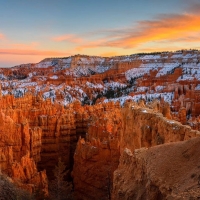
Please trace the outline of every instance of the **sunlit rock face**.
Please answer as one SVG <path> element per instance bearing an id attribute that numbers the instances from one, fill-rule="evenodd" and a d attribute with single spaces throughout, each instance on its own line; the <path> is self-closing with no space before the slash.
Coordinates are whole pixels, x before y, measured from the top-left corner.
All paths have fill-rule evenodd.
<path id="1" fill-rule="evenodd" d="M 126 103 L 124 107 L 119 109 L 117 105 L 111 104 L 106 106 L 105 110 L 100 115 L 92 116 L 93 119 L 90 125 L 85 139 L 79 139 L 74 156 L 74 162 L 73 175 L 75 194 L 77 199 L 107 199 L 112 197 L 112 199 L 137 199 L 143 195 L 145 199 L 149 195 L 150 199 L 160 195 L 164 197 L 167 194 L 162 194 L 163 192 L 158 189 L 162 185 L 155 186 L 156 191 L 147 193 L 143 192 L 148 188 L 145 188 L 146 180 L 143 176 L 144 172 L 139 171 L 149 167 L 145 162 L 149 155 L 145 154 L 146 158 L 139 163 L 134 156 L 144 151 L 146 152 L 150 148 L 156 146 L 164 146 L 162 151 L 164 151 L 171 145 L 164 145 L 173 143 L 174 148 L 178 148 L 181 143 L 179 142 L 192 138 L 196 138 L 200 136 L 200 132 L 193 130 L 188 126 L 185 126 L 180 123 L 163 116 L 157 109 L 151 109 L 143 103 L 138 104 L 134 103 Z M 131 182 L 135 181 L 135 185 L 129 184 L 130 177 L 134 178 Z M 182 192 L 186 192 L 190 185 L 187 185 Z M 141 194 L 137 194 L 137 189 L 141 189 Z M 165 159 L 171 159 L 174 157 L 172 156 L 168 158 L 166 154 Z M 160 174 L 157 174 L 157 179 L 160 179 Z M 184 143 L 182 151 L 187 145 Z M 139 169 L 134 170 L 139 164 Z M 138 171 L 143 174 L 137 175 Z M 154 154 L 159 157 L 160 155 L 156 155 L 156 149 Z M 198 167 L 197 162 L 194 166 Z M 166 165 L 166 171 L 169 166 Z M 197 185 L 193 188 L 196 190 Z M 179 159 L 181 159 L 179 151 Z M 170 150 L 169 154 L 173 152 Z M 169 181 L 173 181 L 171 178 Z M 172 192 L 168 194 L 172 195 Z"/>
<path id="2" fill-rule="evenodd" d="M 132 150 L 125 148 L 120 157 L 120 163 L 118 167 L 114 172 L 113 186 L 112 199 L 120 200 L 129 199 L 177 199 L 198 199 L 200 194 L 199 185 L 199 153 L 198 155 L 200 138 L 195 138 L 190 140 L 181 142 L 171 143 L 167 143 L 162 145 L 158 145 L 151 148 L 143 148 Z"/>
<path id="3" fill-rule="evenodd" d="M 200 126 L 200 84 L 199 59 L 200 55 L 198 51 L 180 51 L 171 53 L 145 54 L 105 58 L 79 55 L 63 58 L 44 59 L 41 63 L 16 66 L 9 69 L 0 69 L 0 155 L 0 161 L 1 171 L 11 177 L 14 183 L 32 193 L 39 189 L 48 197 L 48 184 L 47 177 L 50 181 L 55 178 L 53 172 L 60 157 L 69 172 L 65 179 L 73 181 L 74 194 L 77 199 L 162 199 L 169 198 L 176 199 L 190 196 L 194 198 L 198 197 L 198 173 L 197 148 Z M 169 169 L 171 175 L 166 176 Z M 185 183 L 181 187 L 181 180 Z M 183 171 L 187 173 L 185 177 Z"/>
<path id="4" fill-rule="evenodd" d="M 120 145 L 120 133 L 122 126 L 122 116 L 120 111 L 119 104 L 115 104 L 111 103 L 103 105 L 95 112 L 91 114 L 91 119 L 87 133 L 85 138 L 80 138 L 77 144 L 76 150 L 74 156 L 73 178 L 75 190 L 75 195 L 77 199 L 107 199 L 111 194 L 111 188 L 113 181 L 113 172 L 117 167 L 119 163 L 119 159 L 120 153 L 119 149 Z"/>
<path id="5" fill-rule="evenodd" d="M 0 130 L 1 128 L 0 137 L 0 145 L 1 157 L 0 162 L 1 172 L 5 173 L 11 177 L 16 184 L 22 188 L 27 190 L 31 193 L 38 189 L 44 192 L 44 196 L 48 196 L 48 185 L 47 178 L 45 170 L 40 172 L 36 169 L 36 163 L 41 160 L 41 154 L 42 140 L 42 131 L 39 127 L 31 128 L 27 119 L 21 114 L 23 110 L 16 110 L 11 108 L 7 108 L 6 110 L 1 109 L 0 118 Z"/>
<path id="6" fill-rule="evenodd" d="M 56 102 L 63 105 L 67 105 L 78 100 L 81 104 L 86 104 L 90 105 L 95 103 L 112 101 L 114 102 L 119 101 L 122 106 L 127 99 L 137 102 L 142 99 L 147 102 L 151 102 L 155 99 L 163 100 L 169 103 L 169 108 L 172 113 L 167 116 L 189 125 L 198 130 L 199 126 L 200 105 L 199 101 L 200 97 L 200 81 L 199 62 L 200 56 L 199 51 L 193 50 L 182 50 L 182 51 L 145 54 L 134 54 L 127 56 L 105 57 L 98 57 L 81 55 L 77 55 L 69 57 L 59 58 L 47 58 L 36 64 L 24 64 L 7 69 L 0 69 L 1 89 L 0 95 L 4 96 L 8 94 L 13 94 L 16 98 L 21 97 L 27 94 L 38 95 L 39 100 L 51 99 L 52 102 Z M 186 110 L 186 120 L 184 115 L 178 111 L 184 107 Z M 10 97 L 6 102 L 11 103 L 13 97 Z M 4 99 L 5 103 L 0 106 L 5 108 L 6 103 Z M 15 100 L 17 106 L 19 106 L 18 102 Z"/>

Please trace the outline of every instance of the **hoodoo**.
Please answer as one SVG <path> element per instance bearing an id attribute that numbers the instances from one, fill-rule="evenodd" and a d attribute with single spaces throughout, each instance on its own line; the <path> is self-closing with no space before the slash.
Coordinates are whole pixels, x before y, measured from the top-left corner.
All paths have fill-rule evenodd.
<path id="1" fill-rule="evenodd" d="M 111 199 L 115 200 L 119 199 L 196 199 L 200 196 L 199 183 L 199 163 L 200 109 L 200 77 L 198 60 L 200 56 L 199 51 L 186 50 L 170 53 L 165 52 L 147 55 L 136 55 L 112 57 L 108 58 L 78 55 L 64 58 L 47 58 L 36 64 L 21 65 L 7 69 L 1 68 L 0 109 L 0 157 L 1 175 L 6 185 L 2 186 L 2 181 L 0 181 L 0 190 L 5 191 L 5 186 L 9 189 L 16 188 L 24 195 L 31 194 L 34 199 L 45 198 L 52 198 L 59 194 L 69 199 L 85 200 L 96 199 Z M 58 169 L 62 165 L 62 174 Z M 63 183 L 61 187 L 59 180 Z"/>

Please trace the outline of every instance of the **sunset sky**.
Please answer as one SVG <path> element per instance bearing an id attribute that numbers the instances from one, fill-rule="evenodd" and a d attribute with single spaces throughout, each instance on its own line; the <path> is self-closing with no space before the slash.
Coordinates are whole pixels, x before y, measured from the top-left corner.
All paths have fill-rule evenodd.
<path id="1" fill-rule="evenodd" d="M 0 67 L 9 67 L 23 63 L 38 62 L 47 57 L 62 57 L 77 54 L 98 55 L 102 56 L 125 55 L 141 52 L 162 51 L 167 51 L 190 48 L 200 49 L 200 0 L 108 0 L 9 0 L 0 0 Z"/>

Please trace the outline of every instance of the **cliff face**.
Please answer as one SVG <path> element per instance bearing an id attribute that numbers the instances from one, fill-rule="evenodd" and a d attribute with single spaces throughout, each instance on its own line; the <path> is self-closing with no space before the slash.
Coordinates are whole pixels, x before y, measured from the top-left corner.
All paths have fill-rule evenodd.
<path id="1" fill-rule="evenodd" d="M 0 69 L 0 74 L 1 86 L 0 96 L 4 97 L 8 94 L 11 94 L 17 98 L 29 94 L 40 94 L 40 100 L 46 99 L 50 98 L 52 102 L 59 103 L 63 105 L 67 105 L 75 101 L 90 105 L 97 102 L 118 101 L 122 104 L 129 98 L 136 102 L 142 99 L 149 103 L 154 99 L 163 99 L 169 103 L 169 110 L 173 113 L 166 113 L 170 118 L 192 127 L 196 130 L 200 130 L 199 118 L 200 112 L 200 75 L 199 68 L 200 52 L 193 50 L 185 50 L 183 51 L 158 53 L 125 56 L 109 57 L 111 58 L 78 55 L 62 58 L 53 58 L 45 59 L 36 64 L 21 65 L 8 69 Z M 0 107 L 6 108 L 8 102 L 14 106 L 20 106 L 20 102 L 12 97 L 3 100 L 5 104 L 1 105 Z M 32 104 L 26 102 L 26 107 Z M 185 109 L 185 114 L 182 109 Z"/>
<path id="2" fill-rule="evenodd" d="M 11 69 L 0 69 L 0 77 L 1 81 L 0 88 L 0 163 L 2 171 L 8 174 L 19 185 L 32 192 L 39 188 L 47 194 L 47 175 L 50 180 L 54 179 L 53 172 L 60 156 L 67 170 L 73 170 L 72 174 L 76 199 L 109 199 L 113 194 L 113 198 L 128 198 L 129 192 L 141 187 L 141 196 L 149 196 L 144 192 L 145 182 L 148 177 L 149 164 L 145 161 L 150 154 L 143 148 L 167 148 L 166 142 L 171 144 L 174 149 L 179 148 L 172 142 L 182 145 L 185 149 L 188 143 L 182 142 L 199 136 L 200 124 L 200 79 L 199 66 L 200 53 L 195 51 L 183 51 L 171 53 L 162 53 L 158 55 L 135 55 L 107 58 L 84 56 L 79 55 L 66 58 L 46 59 L 37 64 L 17 66 Z M 121 184 L 128 178 L 129 168 L 140 171 L 140 166 L 144 170 L 139 187 L 134 178 L 134 186 Z M 160 189 L 159 183 L 152 178 L 156 185 L 155 192 L 159 199 L 169 194 Z M 118 186 L 117 179 L 118 170 L 123 172 L 125 177 Z M 140 151 L 145 153 L 141 153 L 141 159 L 131 155 L 140 155 Z M 127 155 L 132 156 L 130 161 Z M 138 170 L 135 164 L 139 163 Z M 118 194 L 117 189 L 123 192 Z M 124 173 L 122 168 L 127 169 Z M 160 175 L 156 174 L 158 180 Z"/>
<path id="3" fill-rule="evenodd" d="M 1 130 L 0 134 L 1 150 L 2 154 L 1 155 L 1 167 L 3 171 L 9 172 L 10 166 L 10 165 L 13 161 L 14 160 L 18 162 L 20 162 L 21 158 L 27 154 L 28 151 L 36 161 L 40 160 L 41 140 L 41 129 L 37 128 L 33 129 L 30 128 L 27 120 L 24 120 L 24 121 L 20 123 L 16 123 L 14 119 L 13 119 L 8 115 L 1 111 L 0 116 L 0 121 Z"/>
<path id="4" fill-rule="evenodd" d="M 78 199 L 107 199 L 111 197 L 114 199 L 128 199 L 131 197 L 136 200 L 138 195 L 134 196 L 136 191 L 141 187 L 143 193 L 145 190 L 145 185 L 139 184 L 132 189 L 132 184 L 129 185 L 129 177 L 133 177 L 130 173 L 134 172 L 136 178 L 134 178 L 132 182 L 140 180 L 143 184 L 146 181 L 142 174 L 141 176 L 138 171 L 144 168 L 146 163 L 145 160 L 138 164 L 142 168 L 136 169 L 138 162 L 134 156 L 131 161 L 123 156 L 137 154 L 147 148 L 155 146 L 162 146 L 167 143 L 177 142 L 187 140 L 194 137 L 199 137 L 200 133 L 191 129 L 189 126 L 184 126 L 180 123 L 166 118 L 160 113 L 152 109 L 147 108 L 144 104 L 139 105 L 134 103 L 127 103 L 124 108 L 120 109 L 113 105 L 99 115 L 92 116 L 93 119 L 88 130 L 86 139 L 79 139 L 74 157 L 74 164 L 73 173 L 75 194 Z M 153 200 L 155 196 L 151 197 L 146 193 L 144 198 L 148 197 Z M 183 145 L 182 151 L 187 151 L 186 145 Z M 155 153 L 158 158 L 163 155 L 159 153 Z M 160 178 L 158 173 L 155 178 Z M 157 188 L 156 190 L 157 185 L 154 189 L 156 194 Z M 173 143 L 176 149 L 176 143 Z M 123 189 L 122 194 L 119 191 Z M 163 195 L 162 192 L 157 195 Z M 166 171 L 168 167 L 166 163 Z M 123 180 L 125 184 L 123 188 Z M 128 192 L 133 190 L 131 194 Z M 157 187 L 160 187 L 159 182 Z M 137 170 L 135 173 L 133 169 Z M 191 172 L 192 169 L 187 170 Z M 179 158 L 181 153 L 179 153 Z"/>
<path id="5" fill-rule="evenodd" d="M 111 103 L 100 108 L 98 112 L 92 112 L 90 125 L 88 131 L 86 135 L 86 139 L 80 138 L 78 142 L 74 156 L 73 179 L 74 185 L 75 195 L 77 199 L 108 199 L 111 195 L 111 188 L 113 177 L 113 171 L 117 168 L 119 161 L 119 135 L 121 128 L 122 121 L 120 109 L 115 106 L 118 106 Z"/>
<path id="6" fill-rule="evenodd" d="M 198 147 L 199 142 L 200 132 L 194 130 L 175 121 L 164 118 L 161 114 L 146 108 L 141 108 L 134 104 L 127 104 L 126 108 L 122 109 L 124 126 L 121 133 L 120 149 L 121 153 L 119 166 L 114 172 L 113 188 L 112 199 L 171 199 L 180 199 L 188 197 L 197 198 L 200 193 L 198 184 L 199 172 L 198 173 L 199 163 Z M 187 140 L 184 142 L 179 142 L 179 141 Z M 188 140 L 193 137 L 195 139 Z"/>
<path id="7" fill-rule="evenodd" d="M 32 157 L 31 159 L 29 154 L 26 155 L 22 157 L 20 162 L 13 162 L 11 168 L 11 177 L 18 186 L 27 190 L 31 193 L 33 193 L 39 190 L 41 194 L 45 195 L 43 196 L 48 196 L 48 184 L 46 172 L 45 170 L 43 171 L 38 172 L 37 168 L 36 167 L 35 162 Z"/>
<path id="8" fill-rule="evenodd" d="M 171 143 L 160 145 L 150 148 L 143 148 L 132 151 L 126 147 L 120 156 L 120 163 L 117 170 L 114 173 L 112 200 L 138 199 L 147 199 L 151 200 L 158 199 L 173 199 L 177 200 L 184 199 L 198 199 L 200 194 L 199 183 L 200 176 L 199 172 L 200 162 L 199 156 L 200 146 L 199 147 L 200 138 L 195 138 L 190 140 L 181 142 Z"/>
<path id="9" fill-rule="evenodd" d="M 48 187 L 46 171 L 49 179 L 53 179 L 53 170 L 57 164 L 59 156 L 66 166 L 66 169 L 73 169 L 72 176 L 74 185 L 75 197 L 78 199 L 107 199 L 112 197 L 114 199 L 125 199 L 129 196 L 136 198 L 135 193 L 137 189 L 141 189 L 141 195 L 147 197 L 155 198 L 157 196 L 163 198 L 167 195 L 175 195 L 172 189 L 170 193 L 166 193 L 159 187 L 164 187 L 158 181 L 160 174 L 156 174 L 156 180 L 152 178 L 152 182 L 156 182 L 155 187 L 150 185 L 149 193 L 145 193 L 147 175 L 151 169 L 149 159 L 149 164 L 146 162 L 150 156 L 149 151 L 144 148 L 155 149 L 160 148 L 167 149 L 171 144 L 175 150 L 180 141 L 184 141 L 199 136 L 199 132 L 172 119 L 169 105 L 164 102 L 153 101 L 153 102 L 146 104 L 143 100 L 138 103 L 127 102 L 122 109 L 119 103 L 110 102 L 91 106 L 87 105 L 83 106 L 77 101 L 65 107 L 58 104 L 52 104 L 51 100 L 42 101 L 39 95 L 35 97 L 29 95 L 17 100 L 10 96 L 2 97 L 0 120 L 1 126 L 0 141 L 1 158 L 0 162 L 2 171 L 8 174 L 15 182 L 19 186 L 31 192 L 35 192 L 38 188 L 46 195 L 48 195 Z M 188 157 L 186 145 L 191 143 L 180 143 L 182 150 L 177 155 L 181 161 L 180 154 L 183 153 L 183 158 Z M 131 168 L 135 170 L 135 179 L 132 180 L 134 184 L 126 185 L 130 176 L 134 178 L 132 175 L 127 175 Z M 186 192 L 187 185 L 177 193 L 188 195 Z M 186 110 L 184 108 L 180 111 L 180 115 L 184 120 Z M 141 153 L 141 159 L 132 155 L 140 155 L 140 151 L 148 153 Z M 159 159 L 160 154 L 157 155 L 155 150 L 155 159 Z M 192 176 L 198 177 L 195 170 Z M 193 173 L 192 168 L 187 171 Z M 165 156 L 167 161 L 169 156 Z M 124 173 L 122 177 L 118 175 Z M 197 192 L 196 187 L 193 191 Z M 38 169 L 44 171 L 38 172 Z M 141 169 L 143 170 L 139 176 Z M 151 194 L 151 190 L 155 191 Z"/>
<path id="10" fill-rule="evenodd" d="M 130 103 L 125 106 L 122 110 L 123 120 L 123 128 L 121 132 L 121 138 L 120 145 L 121 149 L 127 148 L 133 151 L 140 148 L 145 147 L 150 147 L 166 143 L 182 141 L 187 140 L 193 137 L 197 137 L 199 134 L 199 132 L 191 129 L 192 128 L 188 126 L 184 126 L 180 123 L 176 121 L 165 118 L 161 113 L 156 111 L 152 109 L 149 109 L 145 107 L 141 108 L 141 107 L 134 103 Z"/>
<path id="11" fill-rule="evenodd" d="M 46 169 L 48 177 L 51 179 L 53 178 L 53 174 L 52 171 L 55 167 L 58 161 L 58 158 L 61 157 L 63 162 L 66 164 L 67 168 L 71 168 L 72 166 L 72 158 L 76 144 L 77 140 L 76 133 L 76 129 L 75 125 L 74 116 L 69 110 L 68 113 L 64 113 L 60 115 L 56 115 L 50 116 L 45 115 L 41 116 L 41 115 L 37 117 L 38 121 L 37 127 L 38 125 L 42 130 L 42 143 L 41 156 L 41 160 L 38 164 L 39 169 Z"/>
<path id="12" fill-rule="evenodd" d="M 47 196 L 48 194 L 48 186 L 46 172 L 44 171 L 38 173 L 35 162 L 39 162 L 40 158 L 41 145 L 42 145 L 41 141 L 42 129 L 38 128 L 31 129 L 27 120 L 22 118 L 17 124 L 18 115 L 16 111 L 12 110 L 1 111 L 0 116 L 0 125 L 1 129 L 0 134 L 0 149 L 1 155 L 0 164 L 2 172 L 8 174 L 13 180 L 16 184 L 32 193 L 38 189 L 44 192 L 44 195 Z M 11 116 L 8 116 L 10 112 Z"/>

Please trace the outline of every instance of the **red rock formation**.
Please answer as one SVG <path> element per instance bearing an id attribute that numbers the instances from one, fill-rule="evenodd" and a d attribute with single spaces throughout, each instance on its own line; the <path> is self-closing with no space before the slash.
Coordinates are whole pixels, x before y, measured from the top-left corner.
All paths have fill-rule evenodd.
<path id="1" fill-rule="evenodd" d="M 119 134 L 121 127 L 122 120 L 121 117 L 120 110 L 111 103 L 111 104 L 104 105 L 91 115 L 91 123 L 86 136 L 86 139 L 80 138 L 78 142 L 76 150 L 74 156 L 73 179 L 76 199 L 108 199 L 111 194 L 111 188 L 113 176 L 113 171 L 117 168 L 119 161 Z"/>
<path id="2" fill-rule="evenodd" d="M 150 148 L 143 148 L 132 151 L 126 147 L 120 156 L 120 163 L 117 170 L 114 173 L 112 200 L 140 199 L 147 199 L 151 200 L 160 199 L 171 199 L 175 200 L 182 199 L 198 199 L 200 194 L 199 183 L 199 171 L 200 161 L 199 157 L 200 145 L 199 147 L 200 138 L 196 138 L 182 142 L 163 144 L 165 145 L 160 145 Z"/>
<path id="3" fill-rule="evenodd" d="M 113 172 L 117 169 L 118 163 L 120 158 L 121 163 L 126 163 L 126 159 L 123 159 L 123 153 L 124 149 L 128 149 L 127 152 L 133 152 L 139 149 L 138 151 L 143 148 L 148 148 L 153 146 L 162 145 L 165 143 L 177 142 L 200 136 L 200 133 L 191 129 L 190 127 L 181 125 L 180 123 L 166 118 L 160 113 L 151 109 L 144 107 L 144 103 L 142 108 L 134 103 L 127 103 L 125 107 L 120 111 L 112 105 L 105 107 L 106 111 L 100 114 L 93 114 L 88 131 L 86 139 L 80 139 L 77 145 L 74 157 L 74 163 L 73 174 L 75 194 L 77 199 L 108 199 L 111 194 Z M 117 188 L 117 182 L 117 177 L 114 181 L 113 186 Z M 112 199 L 119 198 L 114 193 L 114 198 Z M 127 199 L 129 195 L 127 191 Z M 122 200 L 126 196 L 122 196 Z M 119 157 L 121 152 L 121 158 Z M 143 180 L 141 176 L 141 181 Z M 117 192 L 116 188 L 115 192 Z"/>
<path id="4" fill-rule="evenodd" d="M 21 186 L 31 191 L 40 188 L 47 194 L 47 187 L 45 171 L 39 173 L 36 167 L 40 170 L 46 170 L 49 179 L 53 179 L 52 171 L 57 163 L 59 156 L 65 162 L 66 168 L 71 170 L 74 163 L 73 172 L 75 194 L 78 199 L 105 199 L 110 198 L 113 179 L 113 173 L 117 168 L 121 158 L 120 166 L 123 166 L 124 148 L 131 156 L 137 149 L 148 148 L 162 144 L 164 149 L 168 147 L 165 143 L 184 141 L 198 136 L 200 128 L 200 97 L 200 83 L 198 76 L 198 63 L 191 58 L 185 58 L 188 51 L 170 53 L 164 53 L 157 55 L 136 55 L 107 58 L 83 56 L 79 55 L 67 58 L 46 59 L 37 64 L 22 65 L 9 69 L 1 69 L 0 106 L 0 161 L 1 169 L 18 181 Z M 108 98 L 114 98 L 121 97 L 121 105 L 125 100 L 128 93 L 132 99 L 140 103 L 128 103 L 121 109 L 119 103 L 115 104 L 113 102 L 103 103 Z M 150 190 L 155 190 L 155 194 L 148 193 L 151 198 L 169 195 L 161 190 L 150 186 Z M 116 192 L 119 187 L 116 182 L 116 176 L 113 183 L 116 187 L 113 198 L 121 198 Z M 199 52 L 189 51 L 192 56 L 199 60 Z M 127 76 L 130 69 L 135 69 L 129 80 Z M 89 104 L 96 103 L 96 106 L 80 105 L 85 103 Z M 141 158 L 134 157 L 133 164 Z M 145 162 L 141 161 L 141 165 L 146 168 Z M 129 193 L 122 192 L 127 198 Z M 12 94 L 22 98 L 14 98 Z M 182 123 L 190 126 L 181 126 Z M 167 64 L 168 68 L 163 67 Z M 133 166 L 129 166 L 131 170 Z M 184 188 L 181 192 L 185 192 Z M 174 195 L 173 191 L 170 195 Z"/>
<path id="5" fill-rule="evenodd" d="M 27 119 L 23 117 L 22 113 L 12 109 L 9 110 L 1 111 L 0 116 L 0 147 L 1 157 L 0 162 L 1 170 L 8 175 L 13 178 L 14 182 L 21 187 L 32 192 L 36 191 L 38 189 L 43 191 L 46 196 L 48 195 L 48 186 L 47 179 L 45 171 L 39 172 L 37 170 L 35 162 L 38 162 L 40 159 L 41 145 L 41 136 L 42 131 L 39 127 L 30 128 Z"/>
<path id="6" fill-rule="evenodd" d="M 11 170 L 11 178 L 13 178 L 14 182 L 15 182 L 21 187 L 31 192 L 32 193 L 36 192 L 38 190 L 42 191 L 44 196 L 48 196 L 48 183 L 47 179 L 46 172 L 45 170 L 40 172 L 38 172 L 36 167 L 35 162 L 30 156 L 28 153 L 27 155 L 23 156 L 20 163 L 16 162 L 12 163 Z"/>

